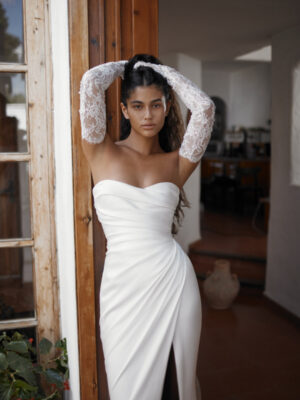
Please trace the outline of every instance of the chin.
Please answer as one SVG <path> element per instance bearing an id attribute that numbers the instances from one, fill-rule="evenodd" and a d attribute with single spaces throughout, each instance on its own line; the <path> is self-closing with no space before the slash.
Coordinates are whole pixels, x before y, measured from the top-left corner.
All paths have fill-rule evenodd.
<path id="1" fill-rule="evenodd" d="M 161 130 L 157 130 L 157 128 L 153 129 L 149 129 L 139 130 L 136 132 L 140 134 L 139 135 L 146 137 L 151 137 L 156 136 L 159 132 Z"/>

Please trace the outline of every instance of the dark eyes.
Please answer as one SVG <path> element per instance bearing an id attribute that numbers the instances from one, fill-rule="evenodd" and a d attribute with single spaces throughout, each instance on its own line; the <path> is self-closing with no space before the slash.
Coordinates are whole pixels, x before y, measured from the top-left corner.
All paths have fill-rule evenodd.
<path id="1" fill-rule="evenodd" d="M 161 107 L 161 104 L 160 103 L 156 103 L 151 106 L 156 109 L 157 109 Z M 142 105 L 134 105 L 133 108 L 137 110 L 141 110 L 142 109 Z"/>

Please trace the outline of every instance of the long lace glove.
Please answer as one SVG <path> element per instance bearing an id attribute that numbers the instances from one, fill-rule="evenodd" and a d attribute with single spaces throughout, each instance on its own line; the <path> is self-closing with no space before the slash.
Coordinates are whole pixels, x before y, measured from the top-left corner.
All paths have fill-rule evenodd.
<path id="1" fill-rule="evenodd" d="M 179 150 L 179 155 L 190 160 L 192 162 L 198 162 L 201 158 L 205 151 L 211 136 L 212 128 L 214 123 L 215 109 L 215 105 L 208 95 L 203 92 L 198 86 L 173 68 L 166 65 L 155 64 L 139 61 L 133 66 L 136 68 L 142 66 L 151 68 L 165 77 L 170 85 L 180 97 L 183 102 L 191 112 L 191 116 Z"/>
<path id="2" fill-rule="evenodd" d="M 101 143 L 104 139 L 106 132 L 106 114 L 105 91 L 118 76 L 123 76 L 124 71 L 124 67 L 127 62 L 126 60 L 105 63 L 92 68 L 85 72 L 80 83 L 80 112 L 82 138 L 91 143 Z"/>

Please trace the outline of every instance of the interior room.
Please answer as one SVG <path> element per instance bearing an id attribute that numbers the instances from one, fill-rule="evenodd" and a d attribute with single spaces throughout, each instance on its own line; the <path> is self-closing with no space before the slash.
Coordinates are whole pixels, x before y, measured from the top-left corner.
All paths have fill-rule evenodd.
<path id="1" fill-rule="evenodd" d="M 299 293 L 299 278 L 294 260 L 289 259 L 289 249 L 284 249 L 286 242 L 277 242 L 278 230 L 278 210 L 284 219 L 289 213 L 286 208 L 280 208 L 279 180 L 289 187 L 292 204 L 299 196 L 299 187 L 291 187 L 296 170 L 294 164 L 282 163 L 281 151 L 286 151 L 290 133 L 284 128 L 283 121 L 290 126 L 288 106 L 293 107 L 288 99 L 286 109 L 280 111 L 280 95 L 291 96 L 290 70 L 295 69 L 300 56 L 297 46 L 296 27 L 299 21 L 294 12 L 300 8 L 294 0 L 286 3 L 273 2 L 245 3 L 239 8 L 234 1 L 224 3 L 217 1 L 207 3 L 187 1 L 183 7 L 179 1 L 171 2 L 160 1 L 160 50 L 161 60 L 180 70 L 201 87 L 213 100 L 216 106 L 215 122 L 211 138 L 198 171 L 193 174 L 185 186 L 186 193 L 193 205 L 193 210 L 186 209 L 184 222 L 177 239 L 187 250 L 196 272 L 203 302 L 203 323 L 198 362 L 198 371 L 202 384 L 202 395 L 206 400 L 225 399 L 297 399 L 300 395 L 297 381 L 300 376 L 299 339 L 299 308 L 291 291 Z M 239 281 L 239 290 L 230 306 L 218 309 L 206 295 L 204 282 L 221 263 L 232 279 Z M 299 228 L 299 216 L 290 221 L 289 234 L 294 238 Z M 288 88 L 285 92 L 277 77 L 285 73 L 282 78 Z M 188 121 L 187 110 L 181 102 L 184 121 Z M 281 285 L 290 288 L 285 298 Z M 278 169 L 285 170 L 285 177 L 277 175 Z M 277 245 L 281 257 L 275 256 Z M 282 58 L 288 59 L 284 68 Z M 195 220 L 199 221 L 199 232 L 196 225 Z M 282 276 L 286 276 L 286 283 L 282 282 Z M 287 269 L 292 273 L 289 280 Z M 294 50 L 287 49 L 288 43 Z M 298 284 L 293 284 L 293 276 Z"/>
<path id="2" fill-rule="evenodd" d="M 163 63 L 175 68 L 210 96 L 216 107 L 215 120 L 210 141 L 200 163 L 183 186 L 191 207 L 184 208 L 184 220 L 175 238 L 192 261 L 201 295 L 201 337 L 198 356 L 197 375 L 201 383 L 202 400 L 300 400 L 300 275 L 299 271 L 300 201 L 300 0 L 209 1 L 181 0 L 101 0 L 97 1 L 67 0 L 0 0 L 0 330 L 9 333 L 19 330 L 36 343 L 45 335 L 50 341 L 67 338 L 71 391 L 65 394 L 68 400 L 109 399 L 104 356 L 100 335 L 100 313 L 99 290 L 103 274 L 107 243 L 102 227 L 98 220 L 92 198 L 93 180 L 81 147 L 80 102 L 80 83 L 85 70 L 107 62 L 128 59 L 135 53 L 148 52 L 159 57 Z M 114 141 L 119 139 L 119 86 L 115 84 L 108 89 L 107 132 Z M 179 400 L 175 364 L 171 357 L 166 373 L 163 400 Z M 179 98 L 184 124 L 188 124 L 190 113 Z"/>

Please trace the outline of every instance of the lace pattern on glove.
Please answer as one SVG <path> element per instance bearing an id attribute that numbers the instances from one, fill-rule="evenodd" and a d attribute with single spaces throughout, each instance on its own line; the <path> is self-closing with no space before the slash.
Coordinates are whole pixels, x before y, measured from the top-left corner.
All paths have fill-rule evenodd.
<path id="1" fill-rule="evenodd" d="M 121 61 L 105 63 L 90 69 L 84 73 L 80 83 L 80 110 L 81 130 L 82 138 L 91 143 L 101 143 L 104 139 L 106 132 L 106 114 L 105 91 L 118 76 L 123 76 L 126 60 Z"/>

